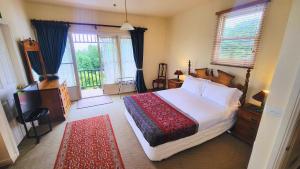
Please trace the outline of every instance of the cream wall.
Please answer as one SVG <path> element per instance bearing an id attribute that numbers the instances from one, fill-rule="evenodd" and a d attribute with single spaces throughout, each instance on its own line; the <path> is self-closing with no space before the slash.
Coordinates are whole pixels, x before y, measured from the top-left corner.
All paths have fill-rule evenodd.
<path id="1" fill-rule="evenodd" d="M 217 17 L 216 17 L 215 12 L 230 8 L 237 5 L 249 2 L 251 0 L 211 0 L 183 13 L 174 16 L 170 21 L 170 35 L 168 60 L 169 68 L 169 76 L 175 76 L 173 74 L 176 69 L 181 69 L 187 71 L 187 65 L 189 58 L 192 62 L 192 67 L 197 68 L 206 67 L 224 70 L 237 76 L 236 80 L 239 82 L 244 82 L 246 70 L 245 69 L 220 66 L 210 65 L 216 28 Z M 291 0 L 272 0 L 266 14 L 265 25 L 260 46 L 260 51 L 257 57 L 255 67 L 251 74 L 248 98 L 260 90 L 269 88 L 277 61 L 282 40 L 283 35 L 286 25 L 288 14 L 290 8 Z"/>
<path id="2" fill-rule="evenodd" d="M 13 62 L 14 68 L 17 78 L 17 82 L 20 84 L 25 84 L 28 82 L 27 81 L 25 73 L 17 44 L 17 40 L 18 41 L 27 37 L 31 36 L 31 32 L 30 25 L 28 21 L 27 16 L 25 13 L 24 6 L 24 2 L 20 0 L 0 0 L 0 9 L 3 19 L 3 23 L 4 23 L 9 27 L 10 33 L 11 38 L 7 38 L 13 40 L 9 42 L 6 42 L 12 44 L 12 46 L 9 46 L 10 53 L 12 62 Z"/>
<path id="3" fill-rule="evenodd" d="M 129 21 L 135 26 L 139 26 L 148 28 L 145 34 L 144 49 L 144 75 L 146 84 L 148 88 L 152 88 L 152 80 L 156 78 L 158 69 L 158 63 L 166 61 L 166 43 L 167 21 L 166 19 L 158 17 L 140 16 L 133 15 L 129 15 Z M 124 20 L 124 15 L 122 14 L 92 10 L 74 8 L 70 7 L 58 6 L 52 5 L 48 5 L 36 3 L 26 2 L 26 12 L 30 18 L 34 19 L 55 20 L 70 21 L 74 22 L 95 23 L 104 24 L 121 25 Z"/>

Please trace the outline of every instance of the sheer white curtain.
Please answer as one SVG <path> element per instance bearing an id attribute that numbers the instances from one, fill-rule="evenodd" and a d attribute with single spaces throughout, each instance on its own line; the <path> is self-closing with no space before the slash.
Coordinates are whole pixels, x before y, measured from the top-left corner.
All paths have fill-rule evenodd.
<path id="1" fill-rule="evenodd" d="M 136 72 L 136 68 L 133 56 L 132 44 L 129 32 L 125 31 L 121 31 L 117 28 L 103 27 L 99 27 L 98 32 L 100 48 L 100 54 L 102 61 L 104 69 L 104 84 L 116 84 L 122 78 L 127 78 L 129 77 L 134 79 Z"/>
<path id="2" fill-rule="evenodd" d="M 104 69 L 104 84 L 113 84 L 117 83 L 119 78 L 120 78 L 120 69 L 118 53 L 117 41 L 117 37 L 103 37 L 99 36 L 100 54 L 102 61 Z"/>
<path id="3" fill-rule="evenodd" d="M 136 67 L 133 55 L 133 52 L 131 38 L 129 37 L 121 37 L 120 40 L 121 59 L 122 71 L 122 77 L 125 78 L 132 78 L 134 79 L 136 75 Z"/>

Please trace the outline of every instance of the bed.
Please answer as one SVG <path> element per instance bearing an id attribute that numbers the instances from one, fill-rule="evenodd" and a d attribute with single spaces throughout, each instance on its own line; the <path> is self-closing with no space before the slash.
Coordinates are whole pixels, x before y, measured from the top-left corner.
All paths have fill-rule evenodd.
<path id="1" fill-rule="evenodd" d="M 196 73 L 201 69 L 196 69 L 195 75 L 189 72 L 190 76 L 185 81 L 181 88 L 172 89 L 149 93 L 140 94 L 126 97 L 124 98 L 125 108 L 125 115 L 128 121 L 139 141 L 145 153 L 151 161 L 160 161 L 182 151 L 200 144 L 214 138 L 230 129 L 235 124 L 235 115 L 240 102 L 245 95 L 245 89 L 237 89 L 232 87 L 232 84 L 228 87 L 215 82 L 210 79 L 199 78 Z M 218 94 L 225 90 L 225 86 L 227 91 L 232 91 L 232 95 L 222 95 L 229 98 L 225 99 L 221 98 L 220 95 L 213 96 L 214 92 Z"/>

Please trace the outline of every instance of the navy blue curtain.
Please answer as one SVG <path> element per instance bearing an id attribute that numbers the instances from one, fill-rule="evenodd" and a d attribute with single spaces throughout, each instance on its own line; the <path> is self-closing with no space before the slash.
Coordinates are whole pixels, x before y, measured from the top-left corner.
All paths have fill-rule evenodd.
<path id="1" fill-rule="evenodd" d="M 31 52 L 27 52 L 30 62 L 32 68 L 38 75 L 42 75 L 42 67 L 40 62 L 39 57 L 37 52 L 35 52 L 29 51 Z"/>
<path id="2" fill-rule="evenodd" d="M 43 58 L 45 63 L 45 67 L 48 80 L 58 79 L 57 73 L 61 64 L 66 45 L 69 26 L 66 22 L 52 21 L 33 20 L 31 21 L 36 30 L 37 37 L 40 47 Z"/>
<path id="3" fill-rule="evenodd" d="M 136 75 L 136 85 L 138 93 L 142 93 L 147 91 L 147 89 L 145 85 L 143 71 L 143 61 L 144 43 L 144 33 L 146 30 L 145 28 L 141 28 L 137 27 L 133 30 L 129 31 L 131 36 L 132 43 L 133 49 L 133 53 L 136 66 L 137 70 Z"/>

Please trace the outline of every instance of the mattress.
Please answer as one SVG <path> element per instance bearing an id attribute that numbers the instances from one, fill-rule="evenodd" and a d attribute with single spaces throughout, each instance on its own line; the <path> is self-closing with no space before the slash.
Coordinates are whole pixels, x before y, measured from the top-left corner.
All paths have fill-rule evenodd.
<path id="1" fill-rule="evenodd" d="M 225 108 L 200 96 L 196 96 L 188 92 L 181 88 L 176 88 L 178 89 L 173 89 L 157 92 L 155 93 L 170 104 L 174 106 L 190 116 L 199 123 L 198 131 L 196 134 L 183 138 L 173 141 L 168 142 L 154 147 L 151 147 L 144 137 L 142 133 L 129 113 L 125 110 L 125 114 L 127 119 L 138 139 L 145 153 L 151 161 L 160 161 L 169 157 L 179 152 L 197 145 L 202 143 L 215 137 L 223 133 L 232 127 L 235 121 L 235 113 L 236 107 Z"/>

